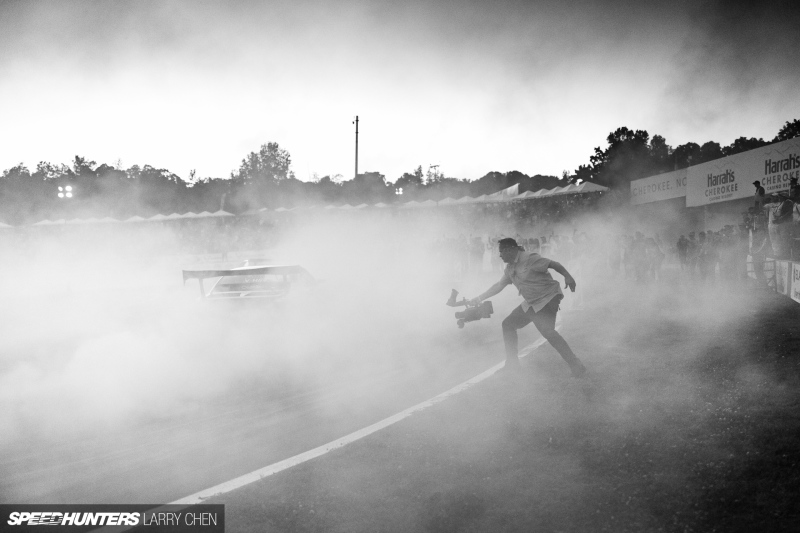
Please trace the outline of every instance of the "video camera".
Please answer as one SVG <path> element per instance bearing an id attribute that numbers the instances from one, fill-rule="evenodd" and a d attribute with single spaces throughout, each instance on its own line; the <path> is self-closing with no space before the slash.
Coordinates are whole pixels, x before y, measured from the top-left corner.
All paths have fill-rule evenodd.
<path id="1" fill-rule="evenodd" d="M 467 307 L 464 311 L 456 312 L 455 316 L 459 328 L 463 328 L 466 322 L 476 321 L 485 318 L 490 318 L 493 312 L 493 307 L 491 301 L 487 301 L 477 304 L 472 304 L 464 298 L 457 302 L 458 292 L 452 288 L 450 297 L 445 304 L 451 307 L 458 307 L 463 306 Z"/>

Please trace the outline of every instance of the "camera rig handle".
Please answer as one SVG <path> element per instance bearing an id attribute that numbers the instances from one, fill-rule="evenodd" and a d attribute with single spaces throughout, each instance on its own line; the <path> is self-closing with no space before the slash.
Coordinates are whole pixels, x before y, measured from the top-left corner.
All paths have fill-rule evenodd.
<path id="1" fill-rule="evenodd" d="M 467 299 L 462 297 L 460 301 L 457 300 L 458 295 L 458 291 L 452 288 L 450 296 L 446 303 L 447 306 L 453 307 L 468 306 L 469 304 Z"/>

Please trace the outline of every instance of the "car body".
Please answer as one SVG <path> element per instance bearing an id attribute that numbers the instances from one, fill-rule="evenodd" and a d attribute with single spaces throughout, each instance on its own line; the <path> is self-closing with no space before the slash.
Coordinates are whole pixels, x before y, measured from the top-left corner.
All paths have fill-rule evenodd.
<path id="1" fill-rule="evenodd" d="M 183 270 L 183 282 L 189 279 L 198 279 L 200 290 L 201 298 L 213 300 L 260 299 L 267 300 L 281 300 L 289 294 L 293 287 L 309 288 L 315 284 L 315 280 L 307 270 L 298 265 L 268 265 L 250 264 L 255 261 L 246 261 L 242 266 L 229 269 L 195 270 Z M 206 293 L 204 285 L 204 279 L 217 279 Z"/>

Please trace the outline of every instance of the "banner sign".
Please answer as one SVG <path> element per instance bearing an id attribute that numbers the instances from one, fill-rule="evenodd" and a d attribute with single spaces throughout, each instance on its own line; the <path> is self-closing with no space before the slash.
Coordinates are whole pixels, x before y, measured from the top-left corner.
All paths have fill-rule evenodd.
<path id="1" fill-rule="evenodd" d="M 789 296 L 791 283 L 790 275 L 792 272 L 792 263 L 788 261 L 778 260 L 777 259 L 775 268 L 776 290 L 779 294 Z"/>
<path id="2" fill-rule="evenodd" d="M 791 285 L 789 289 L 791 298 L 800 304 L 800 263 L 793 263 L 792 268 Z"/>
<path id="3" fill-rule="evenodd" d="M 686 196 L 686 186 L 687 182 L 688 168 L 640 179 L 630 182 L 631 190 L 631 205 L 637 205 L 657 201 Z"/>
<path id="4" fill-rule="evenodd" d="M 2 504 L 0 508 L 0 530 L 10 532 L 72 532 L 97 531 L 120 532 L 124 531 L 141 532 L 149 532 L 169 531 L 175 533 L 188 532 L 215 533 L 225 533 L 224 504 L 200 504 L 196 505 L 156 504 L 97 504 Z"/>
<path id="5" fill-rule="evenodd" d="M 767 195 L 781 191 L 788 191 L 790 179 L 800 177 L 800 137 L 745 152 L 687 168 L 686 207 L 694 207 L 755 196 L 755 189 L 753 182 L 759 180 Z"/>

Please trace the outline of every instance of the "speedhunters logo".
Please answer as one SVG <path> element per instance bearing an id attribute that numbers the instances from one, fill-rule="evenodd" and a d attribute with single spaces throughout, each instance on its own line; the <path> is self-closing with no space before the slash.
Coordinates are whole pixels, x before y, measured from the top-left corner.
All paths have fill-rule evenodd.
<path id="1" fill-rule="evenodd" d="M 77 512 L 69 513 L 38 511 L 34 512 L 11 512 L 7 524 L 11 526 L 24 525 L 46 525 L 77 526 L 112 525 L 135 526 L 140 523 L 139 513 L 125 513 L 115 512 L 105 513 Z"/>
<path id="2" fill-rule="evenodd" d="M 156 505 L 0 505 L 0 531 L 27 531 L 35 527 L 37 531 L 41 531 L 41 526 L 48 526 L 47 531 L 68 531 L 72 532 L 98 530 L 109 531 L 141 531 L 200 532 L 209 533 L 224 532 L 224 505 Z"/>

